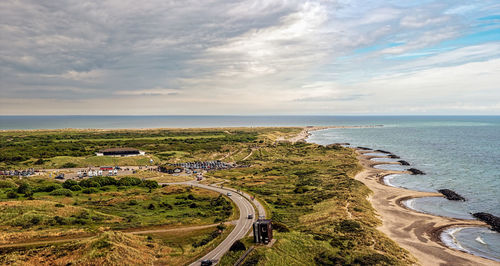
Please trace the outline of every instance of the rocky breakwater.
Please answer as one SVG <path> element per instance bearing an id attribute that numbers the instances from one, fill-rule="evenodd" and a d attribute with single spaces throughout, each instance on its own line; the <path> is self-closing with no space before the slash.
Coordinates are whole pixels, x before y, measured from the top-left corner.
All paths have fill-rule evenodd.
<path id="1" fill-rule="evenodd" d="M 466 199 L 457 193 L 449 189 L 442 189 L 438 190 L 438 192 L 444 195 L 448 200 L 461 201 L 465 201 Z"/>
<path id="2" fill-rule="evenodd" d="M 411 168 L 406 171 L 408 171 L 413 175 L 425 175 L 425 172 L 422 171 L 418 169 L 414 168 Z"/>
<path id="3" fill-rule="evenodd" d="M 492 227 L 492 230 L 496 231 L 500 233 L 500 217 L 495 216 L 491 214 L 482 212 L 478 212 L 480 213 L 474 213 L 473 216 L 478 219 L 486 223 Z"/>
<path id="4" fill-rule="evenodd" d="M 410 165 L 410 163 L 404 160 L 400 160 L 398 161 L 401 165 L 408 166 Z"/>

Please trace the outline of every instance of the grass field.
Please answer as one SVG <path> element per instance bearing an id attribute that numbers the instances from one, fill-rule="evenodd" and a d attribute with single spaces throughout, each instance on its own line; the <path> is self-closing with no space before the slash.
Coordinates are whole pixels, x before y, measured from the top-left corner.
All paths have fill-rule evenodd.
<path id="1" fill-rule="evenodd" d="M 99 149 L 113 147 L 132 147 L 144 150 L 158 163 L 212 160 L 219 159 L 228 162 L 239 162 L 250 167 L 208 172 L 205 182 L 225 182 L 225 185 L 244 190 L 255 196 L 264 204 L 273 223 L 276 241 L 272 248 L 257 246 L 245 261 L 245 265 L 407 265 L 415 262 L 408 252 L 375 229 L 380 223 L 366 197 L 370 194 L 369 188 L 352 178 L 361 169 L 352 150 L 337 145 L 325 146 L 303 143 L 277 143 L 276 139 L 288 138 L 300 132 L 303 128 L 229 128 L 231 129 L 144 130 L 93 131 L 89 130 L 0 132 L 0 168 L 39 166 L 60 166 L 67 163 L 109 165 L 144 165 L 148 157 L 135 157 L 133 163 L 126 158 L 94 157 L 93 153 Z M 19 192 L 22 183 L 16 179 L 0 180 L 0 230 L 4 241 L 10 241 L 24 237 L 56 236 L 70 232 L 76 234 L 91 232 L 97 236 L 74 245 L 68 244 L 21 251 L 16 250 L 5 253 L 0 263 L 18 260 L 33 264 L 37 258 L 40 264 L 70 262 L 96 264 L 102 263 L 117 264 L 124 261 L 131 264 L 185 264 L 199 256 L 223 238 L 209 228 L 176 235 L 167 234 L 144 236 L 132 236 L 111 230 L 162 225 L 175 227 L 189 225 L 211 224 L 235 218 L 234 206 L 224 197 L 199 189 L 173 186 L 151 189 L 139 184 L 123 187 L 117 185 L 91 186 L 85 183 L 88 194 L 81 190 L 71 191 L 71 196 L 57 195 L 44 189 L 32 194 Z M 184 177 L 152 174 L 147 172 L 138 172 L 135 176 L 161 182 L 183 181 Z M 221 265 L 232 265 L 243 251 L 235 251 L 227 254 L 221 261 Z M 32 187 L 47 187 L 51 181 L 33 181 Z M 247 238 L 243 241 L 247 248 L 253 243 Z"/>
<path id="2" fill-rule="evenodd" d="M 183 186 L 167 186 L 151 190 L 140 185 L 128 186 L 120 186 L 114 185 L 98 186 L 94 181 L 81 184 L 82 188 L 72 190 L 63 188 L 59 183 L 42 179 L 32 179 L 28 182 L 8 179 L 0 181 L 0 227 L 2 234 L 0 241 L 7 243 L 15 241 L 17 237 L 25 238 L 22 233 L 35 238 L 77 229 L 92 232 L 106 228 L 114 230 L 147 227 L 159 225 L 179 226 L 211 224 L 226 221 L 233 216 L 234 207 L 230 201 L 218 193 L 202 189 Z M 21 191 L 22 186 L 27 187 L 26 191 Z M 85 189 L 85 185 L 92 186 Z"/>

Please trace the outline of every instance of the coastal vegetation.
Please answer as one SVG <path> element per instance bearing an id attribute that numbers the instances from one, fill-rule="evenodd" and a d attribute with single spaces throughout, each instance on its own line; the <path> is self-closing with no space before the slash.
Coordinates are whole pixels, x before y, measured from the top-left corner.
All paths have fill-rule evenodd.
<path id="1" fill-rule="evenodd" d="M 285 142 L 262 147 L 249 158 L 250 168 L 242 168 L 213 172 L 209 175 L 215 180 L 223 179 L 227 181 L 227 185 L 250 192 L 263 202 L 270 213 L 275 231 L 276 244 L 271 248 L 259 247 L 254 250 L 247 259 L 250 265 L 256 264 L 261 265 L 341 265 L 410 264 L 415 261 L 408 253 L 387 237 L 375 229 L 380 223 L 366 197 L 371 193 L 366 186 L 352 177 L 361 169 L 353 151 L 338 145 L 321 146 L 316 144 L 300 143 L 293 144 Z M 222 258 L 229 266 L 234 260 Z M 227 257 L 234 257 L 236 251 L 227 253 Z"/>
<path id="2" fill-rule="evenodd" d="M 94 131 L 90 130 L 14 131 L 0 132 L 1 168 L 84 166 L 95 165 L 141 165 L 151 158 L 159 164 L 209 160 L 221 160 L 245 167 L 207 172 L 203 182 L 218 183 L 248 192 L 263 204 L 273 222 L 275 243 L 272 247 L 256 246 L 244 261 L 244 265 L 333 265 L 340 264 L 365 265 L 382 264 L 401 265 L 415 263 L 409 253 L 375 229 L 380 223 L 366 197 L 371 193 L 367 187 L 352 177 L 362 169 L 353 151 L 338 145 L 323 146 L 301 142 L 286 141 L 301 132 L 303 128 L 230 128 L 232 129 L 142 130 Z M 5 177 L 0 180 L 0 228 L 3 232 L 1 243 L 32 239 L 60 239 L 69 235 L 86 237 L 75 243 L 17 249 L 2 249 L 4 263 L 20 260 L 30 264 L 32 254 L 46 254 L 46 264 L 67 262 L 117 264 L 121 255 L 129 263 L 161 263 L 180 265 L 189 263 L 213 247 L 229 233 L 233 226 L 220 224 L 238 217 L 234 207 L 224 196 L 203 189 L 171 185 L 162 187 L 156 182 L 166 182 L 172 178 L 184 181 L 186 176 L 181 177 L 141 170 L 136 174 L 118 179 L 111 177 L 97 177 L 61 183 L 45 177 L 9 178 Z M 129 161 L 102 162 L 111 158 L 93 156 L 97 150 L 114 147 L 131 147 L 146 151 L 147 157 L 135 156 Z M 241 240 L 242 247 L 232 249 L 221 259 L 221 265 L 232 265 L 253 244 L 251 236 Z M 137 235 L 130 235 L 134 230 L 184 227 L 186 226 L 210 226 L 186 231 L 168 231 Z M 113 157 L 114 160 L 129 160 L 125 158 Z"/>

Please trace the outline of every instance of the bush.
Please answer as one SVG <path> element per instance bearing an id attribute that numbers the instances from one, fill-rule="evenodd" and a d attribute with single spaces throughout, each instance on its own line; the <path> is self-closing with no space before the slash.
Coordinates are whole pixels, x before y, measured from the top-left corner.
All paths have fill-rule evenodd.
<path id="1" fill-rule="evenodd" d="M 72 195 L 72 191 L 68 189 L 60 188 L 61 189 L 57 189 L 51 192 L 50 191 L 50 195 L 55 196 L 64 196 L 71 197 Z"/>
<path id="2" fill-rule="evenodd" d="M 346 261 L 343 257 L 336 254 L 323 251 L 314 258 L 316 265 L 346 265 Z M 370 265 L 372 264 L 368 264 L 366 265 Z"/>
<path id="3" fill-rule="evenodd" d="M 149 210 L 154 210 L 155 209 L 155 205 L 152 203 L 150 203 L 148 207 Z"/>
<path id="4" fill-rule="evenodd" d="M 288 232 L 291 230 L 289 230 L 288 226 L 283 223 L 277 221 L 273 221 L 272 224 L 272 228 L 278 232 Z"/>
<path id="5" fill-rule="evenodd" d="M 7 198 L 12 199 L 18 198 L 20 196 L 14 191 L 10 191 L 6 194 L 7 196 Z"/>
<path id="6" fill-rule="evenodd" d="M 70 190 L 75 191 L 81 191 L 82 189 L 82 187 L 78 185 L 73 185 L 75 186 L 72 186 L 71 185 Z"/>
<path id="7" fill-rule="evenodd" d="M 69 189 L 73 186 L 78 185 L 78 184 L 79 183 L 74 180 L 69 179 L 65 181 L 62 186 L 63 186 L 63 188 Z"/>
<path id="8" fill-rule="evenodd" d="M 51 192 L 55 190 L 63 188 L 64 187 L 59 184 L 55 183 L 51 184 L 50 184 L 43 186 L 37 187 L 35 190 L 35 192 Z"/>
<path id="9" fill-rule="evenodd" d="M 17 186 L 14 182 L 6 180 L 0 180 L 0 188 L 16 188 Z"/>
<path id="10" fill-rule="evenodd" d="M 73 168 L 77 167 L 77 164 L 70 162 L 64 164 L 59 168 Z"/>
<path id="11" fill-rule="evenodd" d="M 145 180 L 144 182 L 143 180 L 141 186 L 151 189 L 149 190 L 151 193 L 152 189 L 154 189 L 159 187 L 159 186 L 157 181 L 149 180 Z"/>
<path id="12" fill-rule="evenodd" d="M 126 177 L 122 178 L 117 181 L 117 185 L 122 186 L 137 186 L 141 184 L 142 182 L 139 178 L 131 177 Z"/>
<path id="13" fill-rule="evenodd" d="M 79 185 L 82 187 L 88 187 L 86 188 L 95 187 L 100 187 L 101 185 L 97 182 L 91 179 L 85 179 L 81 181 L 80 180 Z"/>
<path id="14" fill-rule="evenodd" d="M 40 223 L 41 222 L 41 218 L 37 216 L 33 216 L 35 217 L 32 217 L 30 221 L 32 223 L 30 224 L 36 225 Z"/>
<path id="15" fill-rule="evenodd" d="M 132 199 L 132 201 L 131 199 L 128 203 L 128 205 L 133 206 L 134 205 L 138 205 L 138 204 L 137 200 Z"/>
<path id="16" fill-rule="evenodd" d="M 354 260 L 354 264 L 365 265 L 394 265 L 396 262 L 392 259 L 389 257 L 382 254 L 376 253 L 372 253 L 374 254 L 365 255 L 361 257 L 359 257 Z"/>
<path id="17" fill-rule="evenodd" d="M 31 186 L 28 183 L 24 182 L 17 188 L 17 193 L 21 194 L 25 194 L 27 190 L 32 190 Z"/>
<path id="18" fill-rule="evenodd" d="M 231 246 L 229 250 L 232 251 L 239 251 L 246 250 L 246 248 L 244 244 L 245 243 L 243 243 L 239 240 L 238 240 L 234 242 L 232 246 Z"/>
<path id="19" fill-rule="evenodd" d="M 90 194 L 97 193 L 98 191 L 97 189 L 93 187 L 88 187 L 90 188 L 86 188 L 82 190 L 82 193 L 86 194 Z"/>
<path id="20" fill-rule="evenodd" d="M 344 220 L 340 222 L 339 227 L 340 231 L 347 232 L 357 232 L 361 230 L 361 224 L 358 222 L 354 220 Z"/>
<path id="21" fill-rule="evenodd" d="M 66 220 L 62 217 L 58 216 L 55 216 L 54 219 L 55 223 L 60 224 L 58 225 L 62 225 L 67 224 Z"/>
<path id="22" fill-rule="evenodd" d="M 65 205 L 60 203 L 56 203 L 55 206 L 56 207 L 64 207 Z"/>
<path id="23" fill-rule="evenodd" d="M 173 208 L 174 207 L 170 204 L 165 202 L 163 202 L 158 205 L 161 205 L 159 206 L 168 210 L 172 210 Z"/>
<path id="24" fill-rule="evenodd" d="M 194 203 L 192 203 L 188 206 L 191 208 L 196 208 L 199 206 L 197 204 L 193 202 Z"/>

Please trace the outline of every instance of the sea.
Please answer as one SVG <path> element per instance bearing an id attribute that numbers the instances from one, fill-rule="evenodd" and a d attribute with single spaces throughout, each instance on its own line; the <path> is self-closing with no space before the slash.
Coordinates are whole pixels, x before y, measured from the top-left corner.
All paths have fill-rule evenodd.
<path id="1" fill-rule="evenodd" d="M 19 129 L 40 129 L 85 128 L 103 129 L 140 128 L 188 128 L 221 127 L 294 126 L 377 126 L 373 127 L 332 129 L 314 131 L 307 141 L 325 145 L 332 143 L 347 142 L 354 146 L 360 146 L 390 151 L 410 163 L 412 167 L 422 170 L 428 174 L 419 176 L 401 174 L 388 176 L 385 181 L 387 185 L 422 191 L 434 191 L 445 188 L 453 190 L 467 199 L 463 202 L 450 201 L 440 197 L 433 197 L 409 200 L 404 204 L 414 210 L 436 215 L 466 219 L 473 219 L 471 213 L 486 212 L 500 217 L 500 116 L 0 116 L 0 130 Z M 442 233 L 441 238 L 448 246 L 480 256 L 500 261 L 500 233 L 479 227 L 452 228 Z M 396 165 L 381 165 L 380 168 L 403 170 L 408 167 Z"/>

